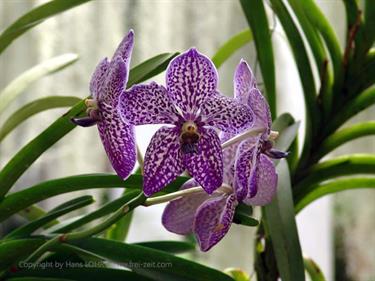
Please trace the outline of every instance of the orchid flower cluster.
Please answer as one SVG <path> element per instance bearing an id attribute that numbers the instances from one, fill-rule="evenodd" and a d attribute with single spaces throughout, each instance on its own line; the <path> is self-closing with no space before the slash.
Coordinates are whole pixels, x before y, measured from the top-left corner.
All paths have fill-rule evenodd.
<path id="1" fill-rule="evenodd" d="M 88 117 L 76 118 L 72 122 L 82 126 L 97 124 L 99 133 L 111 164 L 119 176 L 125 179 L 129 176 L 136 162 L 136 150 L 134 126 L 148 124 L 164 124 L 152 138 L 145 154 L 143 192 L 148 197 L 158 192 L 186 171 L 192 177 L 180 189 L 185 190 L 194 187 L 202 187 L 196 192 L 189 193 L 168 203 L 162 217 L 162 223 L 169 231 L 179 234 L 194 233 L 202 251 L 207 251 L 221 240 L 228 231 L 233 220 L 236 207 L 240 203 L 251 205 L 264 205 L 270 203 L 276 191 L 277 177 L 274 164 L 270 158 L 282 158 L 288 155 L 272 148 L 277 133 L 271 130 L 271 117 L 268 105 L 256 85 L 255 77 L 247 63 L 242 59 L 234 74 L 234 98 L 225 97 L 218 90 L 218 73 L 212 61 L 193 47 L 173 59 L 166 70 L 166 86 L 155 83 L 135 85 L 129 89 L 125 89 L 128 80 L 131 55 L 134 43 L 134 34 L 131 30 L 120 44 L 111 60 L 103 59 L 95 69 L 90 85 L 92 99 L 86 100 Z"/>

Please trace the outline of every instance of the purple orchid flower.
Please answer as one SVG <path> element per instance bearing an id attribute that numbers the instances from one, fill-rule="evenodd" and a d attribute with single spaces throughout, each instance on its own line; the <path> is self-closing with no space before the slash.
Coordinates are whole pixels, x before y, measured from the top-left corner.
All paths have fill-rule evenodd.
<path id="1" fill-rule="evenodd" d="M 88 117 L 71 119 L 75 124 L 85 127 L 97 124 L 100 136 L 104 147 L 110 161 L 114 169 L 121 178 L 126 179 L 130 174 L 136 162 L 136 152 L 134 126 L 126 123 L 122 121 L 117 111 L 118 98 L 125 89 L 128 80 L 131 55 L 134 43 L 134 33 L 131 29 L 122 41 L 115 52 L 111 61 L 104 59 L 98 64 L 92 76 L 90 83 L 90 91 L 93 99 L 86 99 Z"/>
<path id="2" fill-rule="evenodd" d="M 244 104 L 248 104 L 253 109 L 255 114 L 254 127 L 259 127 L 264 129 L 260 135 L 249 139 L 241 143 L 236 143 L 223 149 L 224 177 L 222 186 L 210 195 L 203 191 L 190 194 L 176 200 L 169 202 L 164 211 L 162 218 L 162 223 L 167 230 L 178 234 L 185 235 L 193 232 L 202 251 L 207 251 L 215 245 L 227 234 L 233 221 L 236 207 L 240 203 L 257 206 L 269 204 L 276 193 L 277 179 L 276 171 L 273 163 L 264 152 L 263 147 L 257 148 L 262 143 L 268 140 L 270 133 L 271 119 L 268 105 L 256 87 L 256 82 L 246 62 L 242 60 L 236 70 L 234 79 L 235 93 L 235 98 Z M 253 196 L 248 196 L 249 186 L 238 182 L 240 175 L 238 169 L 243 172 L 246 165 L 247 178 L 254 165 L 258 165 L 255 175 L 257 191 Z M 261 152 L 256 158 L 256 163 L 252 162 L 253 158 L 246 158 L 247 162 L 239 162 L 238 157 L 243 161 L 241 156 L 248 153 L 248 145 L 252 156 L 256 148 Z M 194 179 L 190 179 L 180 188 L 183 190 L 200 185 Z M 222 133 L 221 140 L 223 144 L 237 135 L 234 133 Z M 253 141 L 259 139 L 259 144 Z"/>
<path id="3" fill-rule="evenodd" d="M 136 85 L 121 95 L 118 107 L 119 112 L 124 121 L 134 125 L 153 124 L 169 124 L 173 126 L 164 126 L 158 130 L 151 140 L 145 155 L 144 170 L 144 185 L 143 189 L 146 196 L 150 196 L 170 183 L 186 169 L 195 180 L 210 194 L 223 184 L 223 165 L 221 144 L 215 128 L 228 132 L 235 133 L 252 126 L 253 120 L 253 113 L 249 107 L 219 94 L 217 89 L 218 79 L 217 71 L 211 60 L 198 52 L 195 48 L 191 48 L 171 61 L 167 69 L 166 78 L 166 88 L 153 82 L 148 85 Z"/>
<path id="4" fill-rule="evenodd" d="M 248 138 L 239 145 L 235 163 L 235 174 L 236 190 L 238 199 L 243 201 L 248 204 L 259 204 L 260 196 L 263 199 L 262 204 L 269 202 L 276 189 L 277 181 L 277 176 L 273 162 L 270 158 L 278 159 L 286 157 L 288 153 L 273 149 L 273 136 L 271 132 L 271 115 L 268 104 L 256 86 L 256 80 L 251 70 L 246 61 L 241 60 L 235 72 L 234 78 L 235 88 L 235 99 L 250 106 L 255 114 L 255 127 L 264 128 L 263 132 L 256 136 Z"/>

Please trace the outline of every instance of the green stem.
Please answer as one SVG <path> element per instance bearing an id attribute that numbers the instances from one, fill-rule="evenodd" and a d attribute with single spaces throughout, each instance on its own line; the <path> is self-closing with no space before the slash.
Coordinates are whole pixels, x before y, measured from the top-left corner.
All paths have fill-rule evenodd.
<path id="1" fill-rule="evenodd" d="M 187 195 L 202 192 L 204 192 L 204 190 L 199 186 L 195 187 L 190 188 L 178 191 L 168 194 L 152 198 L 148 198 L 143 204 L 145 206 L 149 206 L 164 203 L 168 202 Z"/>

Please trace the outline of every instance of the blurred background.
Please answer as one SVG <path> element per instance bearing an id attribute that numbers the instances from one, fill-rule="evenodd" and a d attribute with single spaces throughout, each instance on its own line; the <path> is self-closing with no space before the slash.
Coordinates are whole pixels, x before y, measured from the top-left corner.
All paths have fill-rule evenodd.
<path id="1" fill-rule="evenodd" d="M 134 28 L 136 36 L 132 60 L 132 67 L 158 53 L 183 51 L 192 46 L 211 57 L 221 45 L 232 36 L 248 27 L 238 1 L 226 0 L 116 0 L 97 0 L 85 4 L 46 21 L 15 41 L 0 57 L 0 89 L 5 87 L 11 80 L 32 66 L 49 58 L 66 53 L 77 53 L 80 58 L 78 62 L 64 70 L 38 81 L 0 117 L 0 126 L 15 109 L 33 99 L 50 95 L 66 95 L 84 98 L 88 95 L 88 84 L 92 73 L 99 60 L 112 54 L 120 41 L 130 28 Z M 298 215 L 297 220 L 304 254 L 313 258 L 322 268 L 328 280 L 375 281 L 375 235 L 372 234 L 375 228 L 375 193 L 370 190 L 354 190 L 323 198 L 308 207 Z M 112 172 L 98 136 L 96 127 L 88 128 L 77 128 L 39 158 L 17 183 L 16 188 L 28 186 L 43 180 L 83 173 Z M 289 112 L 298 120 L 302 120 L 302 133 L 304 125 L 304 110 L 301 87 L 297 70 L 281 26 L 268 10 L 272 22 L 277 84 L 278 114 Z M 223 241 L 207 253 L 196 253 L 196 258 L 212 266 L 222 269 L 229 267 L 241 267 L 252 274 L 253 235 L 255 229 L 234 225 Z M 0 147 L 0 168 L 24 145 L 67 110 L 58 108 L 32 117 L 6 138 Z M 159 220 L 164 206 L 159 205 L 148 208 L 140 208 L 136 210 L 133 224 L 128 238 L 129 242 L 164 239 L 182 239 L 164 230 Z M 241 58 L 246 59 L 256 73 L 261 89 L 262 81 L 258 68 L 254 45 L 250 43 L 241 49 L 219 69 L 220 81 L 219 88 L 226 95 L 233 96 L 233 74 L 235 67 Z M 48 1 L 14 0 L 2 0 L 0 4 L 0 31 L 30 9 Z M 345 40 L 345 15 L 342 0 L 318 0 L 317 2 L 334 27 L 343 45 Z M 347 144 L 334 151 L 330 156 L 336 156 L 355 152 L 362 153 L 375 153 L 374 138 L 366 137 Z M 137 130 L 137 138 L 143 153 L 157 126 L 139 126 Z M 105 195 L 103 190 L 96 193 L 97 205 L 122 193 L 119 189 Z M 374 119 L 375 111 L 374 107 L 358 115 L 351 122 Z M 42 206 L 48 209 L 66 200 L 67 196 L 60 196 L 44 202 Z M 1 225 L 0 232 L 23 220 L 16 216 Z M 152 79 L 164 84 L 163 74 Z"/>

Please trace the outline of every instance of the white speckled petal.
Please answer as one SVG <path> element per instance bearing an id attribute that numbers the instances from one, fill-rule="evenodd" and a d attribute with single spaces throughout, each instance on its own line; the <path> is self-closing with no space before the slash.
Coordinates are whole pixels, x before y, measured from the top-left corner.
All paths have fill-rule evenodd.
<path id="1" fill-rule="evenodd" d="M 209 128 L 205 129 L 201 127 L 201 132 L 200 130 L 201 137 L 198 144 L 198 153 L 189 153 L 184 155 L 184 160 L 185 166 L 188 171 L 193 178 L 204 188 L 206 192 L 210 194 L 222 185 L 223 179 L 223 155 L 221 147 L 220 140 L 217 134 L 213 129 Z"/>
<path id="2" fill-rule="evenodd" d="M 255 127 L 263 127 L 267 129 L 266 134 L 269 134 L 271 128 L 272 122 L 271 114 L 270 111 L 269 106 L 266 100 L 261 93 L 257 88 L 255 88 L 250 91 L 249 98 L 249 105 L 252 109 L 254 113 L 255 117 L 254 124 Z"/>
<path id="3" fill-rule="evenodd" d="M 168 127 L 161 127 L 152 138 L 150 143 L 146 151 L 144 162 L 144 183 L 143 190 L 146 196 L 149 196 L 161 190 L 179 176 L 184 170 L 183 159 L 180 151 L 179 130 L 175 127 L 172 128 Z"/>
<path id="4" fill-rule="evenodd" d="M 130 30 L 127 35 L 123 39 L 116 50 L 113 56 L 112 61 L 116 60 L 117 58 L 121 58 L 124 62 L 128 71 L 130 68 L 130 64 L 131 56 L 134 44 L 134 31 Z"/>
<path id="5" fill-rule="evenodd" d="M 258 164 L 260 155 L 260 150 L 257 142 L 256 144 L 249 149 L 245 150 L 239 147 L 235 165 L 235 187 L 237 198 L 239 201 L 243 200 L 246 196 L 252 197 L 256 195 L 258 189 L 257 174 L 259 170 Z"/>
<path id="6" fill-rule="evenodd" d="M 195 113 L 206 98 L 215 95 L 218 82 L 218 76 L 216 68 L 210 59 L 198 52 L 194 47 L 173 59 L 168 66 L 166 76 L 166 83 L 168 92 L 171 98 L 181 109 L 185 113 Z"/>
<path id="7" fill-rule="evenodd" d="M 104 104 L 103 103 L 100 114 L 101 120 L 97 124 L 100 136 L 104 147 L 113 168 L 121 178 L 126 179 L 130 174 L 135 166 L 136 158 L 136 149 L 135 142 L 134 127 L 123 122 L 117 114 L 117 111 L 111 107 Z"/>
<path id="8" fill-rule="evenodd" d="M 203 202 L 209 198 L 208 194 L 202 190 L 202 192 L 189 195 L 183 197 L 179 199 L 169 202 L 164 210 L 162 217 L 162 223 L 166 229 L 174 233 L 185 235 L 192 232 L 193 222 L 196 212 L 198 208 Z M 186 189 L 194 187 L 199 185 L 193 178 L 184 184 L 180 189 Z"/>
<path id="9" fill-rule="evenodd" d="M 108 69 L 109 65 L 107 58 L 104 58 L 96 67 L 96 68 L 92 76 L 89 87 L 90 88 L 90 92 L 93 98 L 93 99 L 98 100 L 100 99 L 101 92 L 104 82 L 106 73 Z"/>
<path id="10" fill-rule="evenodd" d="M 226 234 L 228 232 L 234 217 L 235 209 L 238 203 L 235 198 L 234 194 L 229 195 L 223 195 L 219 197 L 214 197 L 205 201 L 198 209 L 196 213 L 194 222 L 193 227 L 199 246 L 202 251 L 207 251 L 219 242 Z"/>
<path id="11" fill-rule="evenodd" d="M 236 68 L 234 76 L 234 88 L 235 98 L 246 104 L 249 96 L 250 90 L 256 87 L 256 81 L 255 77 L 252 72 L 251 69 L 245 60 L 241 59 L 241 60 L 237 67 Z"/>
<path id="12" fill-rule="evenodd" d="M 125 121 L 135 125 L 152 124 L 172 124 L 178 121 L 178 113 L 175 107 L 167 93 L 165 87 L 153 82 L 148 85 L 136 85 L 121 94 L 119 99 L 118 108 L 119 113 L 122 119 Z"/>
<path id="13" fill-rule="evenodd" d="M 99 101 L 106 103 L 113 107 L 117 106 L 118 98 L 124 89 L 128 78 L 128 70 L 122 58 L 117 58 L 113 61 L 111 61 L 104 80 L 103 88 Z"/>
<path id="14" fill-rule="evenodd" d="M 270 203 L 275 195 L 277 190 L 277 184 L 278 178 L 275 167 L 272 161 L 265 155 L 261 154 L 260 159 L 258 165 L 259 166 L 258 173 L 258 192 L 254 197 L 250 198 L 249 197 L 245 198 L 243 202 L 249 205 L 257 205 L 262 206 Z"/>
<path id="15" fill-rule="evenodd" d="M 223 159 L 224 173 L 223 182 L 229 185 L 230 186 L 234 186 L 234 176 L 235 168 L 234 164 L 235 164 L 236 153 L 240 143 L 236 143 L 228 147 L 223 150 Z M 234 134 L 222 132 L 220 135 L 221 143 L 223 143 L 236 135 Z"/>
<path id="16" fill-rule="evenodd" d="M 213 126 L 225 132 L 238 133 L 252 126 L 254 117 L 252 111 L 249 106 L 240 103 L 233 99 L 223 96 L 216 96 L 205 100 L 201 107 L 201 114 L 203 122 L 208 125 Z"/>

